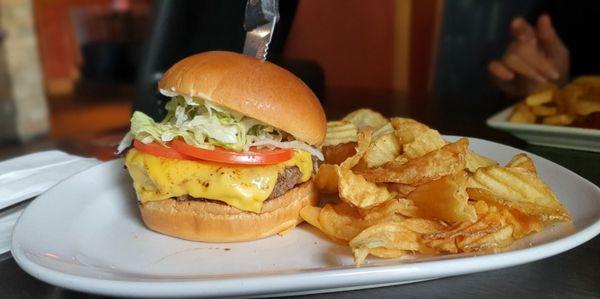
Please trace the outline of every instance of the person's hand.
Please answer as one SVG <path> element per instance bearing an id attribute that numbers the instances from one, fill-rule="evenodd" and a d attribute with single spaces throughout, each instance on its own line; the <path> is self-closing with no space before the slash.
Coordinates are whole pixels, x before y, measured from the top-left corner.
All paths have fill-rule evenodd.
<path id="1" fill-rule="evenodd" d="M 515 18 L 511 24 L 511 31 L 512 39 L 501 59 L 491 61 L 487 67 L 495 84 L 508 95 L 516 97 L 522 97 L 529 94 L 550 83 L 559 85 L 567 81 L 569 69 L 569 52 L 557 34 L 548 15 L 544 14 L 538 18 L 537 24 L 534 28 L 522 18 Z"/>

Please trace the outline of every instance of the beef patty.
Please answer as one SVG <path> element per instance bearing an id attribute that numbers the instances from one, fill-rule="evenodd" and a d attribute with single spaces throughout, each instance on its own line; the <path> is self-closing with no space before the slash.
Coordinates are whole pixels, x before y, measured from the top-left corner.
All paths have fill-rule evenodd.
<path id="1" fill-rule="evenodd" d="M 272 192 L 267 199 L 268 200 L 273 199 L 280 196 L 284 194 L 288 191 L 293 188 L 299 183 L 302 176 L 301 172 L 297 166 L 292 166 L 290 167 L 286 167 L 283 171 L 278 174 L 277 180 Z M 194 198 L 187 195 L 176 197 L 177 200 L 200 200 L 211 201 L 216 203 L 225 204 L 224 202 L 216 200 L 212 200 L 203 198 Z"/>
<path id="2" fill-rule="evenodd" d="M 302 176 L 301 172 L 297 166 L 293 166 L 284 168 L 283 172 L 278 174 L 277 180 L 272 192 L 269 196 L 267 200 L 275 198 L 280 196 L 284 194 L 298 184 Z"/>

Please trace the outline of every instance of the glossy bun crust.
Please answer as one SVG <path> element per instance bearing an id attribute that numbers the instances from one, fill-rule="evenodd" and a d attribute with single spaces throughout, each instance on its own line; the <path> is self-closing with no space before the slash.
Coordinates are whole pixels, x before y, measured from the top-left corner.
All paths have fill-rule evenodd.
<path id="1" fill-rule="evenodd" d="M 139 206 L 144 223 L 151 229 L 164 234 L 188 240 L 208 242 L 227 242 L 246 241 L 259 239 L 292 229 L 302 221 L 299 212 L 304 206 L 316 203 L 317 193 L 312 179 L 290 190 L 283 195 L 265 202 L 261 213 L 245 212 L 228 205 L 210 201 L 169 199 L 165 200 L 140 203 Z"/>
<path id="2" fill-rule="evenodd" d="M 326 129 L 326 119 L 322 106 L 312 91 L 298 78 L 288 71 L 267 61 L 261 61 L 255 58 L 231 52 L 219 51 L 210 51 L 190 56 L 176 63 L 165 73 L 159 82 L 159 88 L 171 92 L 192 97 L 202 98 L 239 112 L 273 126 L 286 132 L 298 139 L 312 145 L 318 145 L 324 140 Z"/>

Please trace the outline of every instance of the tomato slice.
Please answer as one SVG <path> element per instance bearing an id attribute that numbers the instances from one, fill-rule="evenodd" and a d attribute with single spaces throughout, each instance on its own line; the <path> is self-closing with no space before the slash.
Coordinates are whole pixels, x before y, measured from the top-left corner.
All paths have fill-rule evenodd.
<path id="1" fill-rule="evenodd" d="M 172 147 L 179 152 L 185 155 L 204 160 L 228 164 L 261 165 L 270 164 L 274 164 L 286 161 L 292 158 L 293 153 L 291 149 L 255 149 L 248 153 L 242 153 L 230 151 L 222 148 L 216 147 L 212 150 L 203 149 L 188 144 L 181 140 L 174 140 L 171 144 Z"/>
<path id="2" fill-rule="evenodd" d="M 146 144 L 138 140 L 134 140 L 133 144 L 135 148 L 139 150 L 149 154 L 166 158 L 184 160 L 193 160 L 193 158 L 185 155 L 179 152 L 172 148 L 167 147 L 157 143 L 152 143 Z"/>

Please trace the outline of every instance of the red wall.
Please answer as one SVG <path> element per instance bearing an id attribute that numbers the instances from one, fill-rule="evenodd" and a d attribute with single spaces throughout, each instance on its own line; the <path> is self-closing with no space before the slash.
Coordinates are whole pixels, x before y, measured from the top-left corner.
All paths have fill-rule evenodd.
<path id="1" fill-rule="evenodd" d="M 383 88 L 392 89 L 393 32 L 394 20 L 394 2 L 390 0 L 369 1 L 353 0 L 338 0 L 316 1 L 305 0 L 300 1 L 284 54 L 287 58 L 298 58 L 315 60 L 325 69 L 326 86 L 333 87 Z"/>

